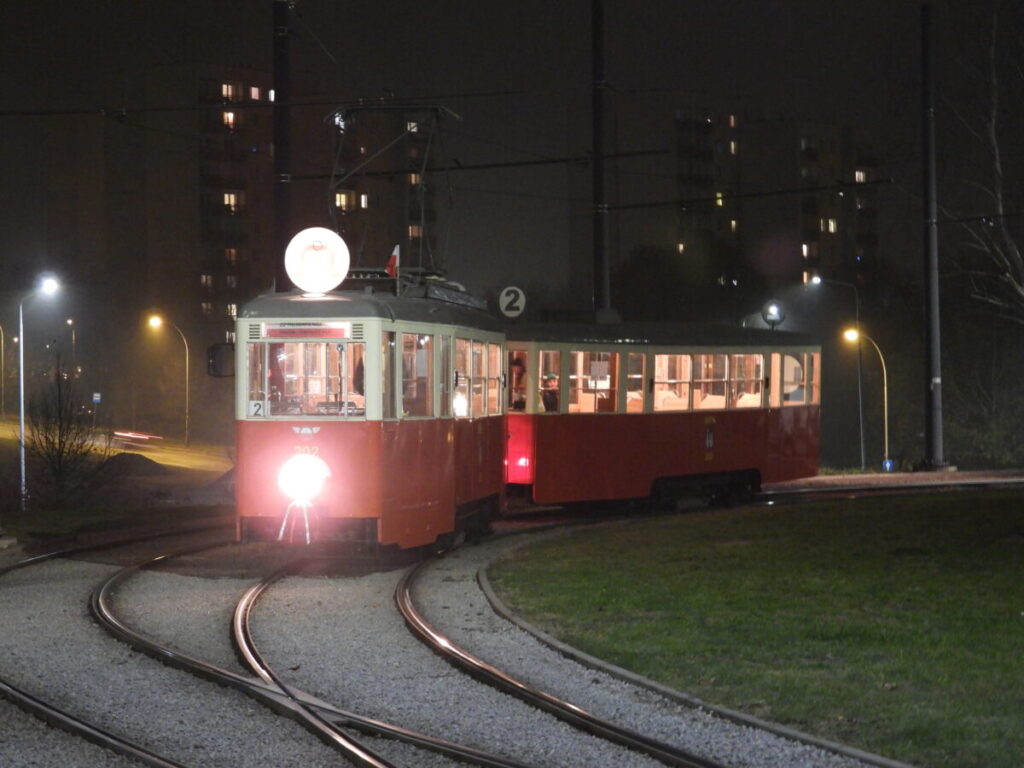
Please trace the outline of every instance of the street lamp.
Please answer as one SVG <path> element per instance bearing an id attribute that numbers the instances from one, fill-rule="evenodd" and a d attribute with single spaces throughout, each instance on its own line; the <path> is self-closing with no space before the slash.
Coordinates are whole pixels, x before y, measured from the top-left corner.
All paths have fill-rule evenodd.
<path id="1" fill-rule="evenodd" d="M 71 367 L 72 377 L 76 378 L 76 329 L 74 323 L 74 319 L 70 317 L 66 319 L 66 324 L 70 327 L 72 348 L 71 359 Z"/>
<path id="2" fill-rule="evenodd" d="M 19 320 L 19 443 L 20 465 L 20 504 L 22 513 L 26 512 L 27 502 L 26 461 L 25 454 L 25 396 L 24 373 L 24 360 L 25 338 L 23 316 L 23 309 L 24 301 L 39 291 L 47 296 L 52 296 L 60 289 L 60 285 L 56 278 L 49 276 L 44 276 L 41 281 L 39 286 L 21 299 L 18 310 Z"/>
<path id="3" fill-rule="evenodd" d="M 861 348 L 858 341 L 857 358 L 858 411 L 859 434 L 860 438 L 861 470 L 865 470 L 866 466 L 865 437 L 863 407 L 863 376 Z M 859 317 L 859 291 L 856 284 L 832 279 L 828 279 L 815 275 L 810 280 L 811 284 L 816 285 L 823 283 L 838 285 L 852 289 L 854 295 L 855 319 L 855 326 L 858 330 L 860 326 Z"/>
<path id="4" fill-rule="evenodd" d="M 843 332 L 843 338 L 850 342 L 858 342 L 862 338 L 868 340 L 879 355 L 883 378 L 883 411 L 884 445 L 883 467 L 884 471 L 891 471 L 893 466 L 889 456 L 889 435 L 887 370 L 884 357 L 878 345 L 872 338 L 855 328 L 849 328 Z"/>
<path id="5" fill-rule="evenodd" d="M 190 440 L 190 415 L 189 392 L 189 349 L 187 340 L 184 334 L 178 326 L 172 323 L 168 323 L 177 331 L 183 342 L 185 350 L 185 419 L 184 423 L 185 437 L 185 446 L 189 448 Z M 163 317 L 159 315 L 151 315 L 148 320 L 150 327 L 157 329 L 161 327 L 165 321 Z"/>
<path id="6" fill-rule="evenodd" d="M 5 370 L 5 337 L 2 325 L 0 325 L 0 417 L 6 417 L 5 390 L 6 379 Z"/>

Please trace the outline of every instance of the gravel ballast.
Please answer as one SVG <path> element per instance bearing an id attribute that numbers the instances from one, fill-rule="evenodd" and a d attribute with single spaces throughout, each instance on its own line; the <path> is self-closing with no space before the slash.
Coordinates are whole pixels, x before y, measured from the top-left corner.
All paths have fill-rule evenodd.
<path id="1" fill-rule="evenodd" d="M 401 570 L 355 577 L 295 576 L 274 585 L 254 609 L 253 634 L 260 651 L 288 682 L 338 707 L 535 765 L 652 768 L 661 763 L 578 731 L 516 699 L 490 689 L 451 667 L 410 635 L 394 605 L 393 595 Z M 0 608 L 8 630 L 0 634 L 0 675 L 38 696 L 89 716 L 96 723 L 121 734 L 146 734 L 146 747 L 190 766 L 317 766 L 344 764 L 337 755 L 296 724 L 275 715 L 248 697 L 163 665 L 110 638 L 89 618 L 87 603 L 92 586 L 114 570 L 109 566 L 60 560 L 0 577 Z M 477 569 L 523 539 L 519 535 L 464 548 L 428 566 L 415 594 L 416 604 L 435 627 L 474 654 L 588 710 L 684 748 L 737 766 L 851 768 L 863 763 L 757 729 L 732 723 L 567 659 L 494 612 L 476 581 Z M 143 572 L 131 577 L 116 594 L 115 609 L 126 623 L 193 656 L 241 673 L 229 637 L 229 621 L 234 604 L 254 579 Z M 46 727 L 0 701 L 0 765 L 121 766 L 126 760 Z M 450 759 L 391 742 L 357 737 L 399 766 L 454 766 Z M 47 735 L 38 754 L 21 751 L 33 729 Z M 83 757 L 64 749 L 83 748 Z"/>

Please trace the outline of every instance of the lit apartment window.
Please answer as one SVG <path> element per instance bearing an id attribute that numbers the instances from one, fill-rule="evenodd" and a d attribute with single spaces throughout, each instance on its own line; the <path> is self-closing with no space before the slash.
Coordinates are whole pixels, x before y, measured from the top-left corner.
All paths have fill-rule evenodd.
<path id="1" fill-rule="evenodd" d="M 737 124 L 736 116 L 731 114 L 728 118 L 728 124 L 730 128 L 735 128 Z"/>
<path id="2" fill-rule="evenodd" d="M 234 129 L 237 124 L 236 116 L 235 112 L 231 111 L 226 111 L 222 113 L 222 119 L 223 125 L 230 129 Z"/>
<path id="3" fill-rule="evenodd" d="M 827 221 L 827 231 L 830 233 L 836 233 L 838 229 L 838 224 L 836 218 L 829 218 Z"/>
<path id="4" fill-rule="evenodd" d="M 261 92 L 260 88 L 257 86 L 251 86 L 249 90 L 249 95 L 251 100 L 258 101 L 260 100 Z"/>
<path id="5" fill-rule="evenodd" d="M 351 208 L 354 202 L 354 193 L 350 191 L 340 191 L 335 194 L 335 206 L 343 210 L 347 210 Z"/>
<path id="6" fill-rule="evenodd" d="M 686 248 L 686 244 L 683 242 L 679 242 L 677 245 L 677 250 L 679 254 L 683 254 L 684 253 Z"/>
<path id="7" fill-rule="evenodd" d="M 718 207 L 724 207 L 724 195 L 720 192 L 715 192 L 715 202 Z"/>
<path id="8" fill-rule="evenodd" d="M 867 175 L 865 171 L 861 170 L 856 170 L 854 174 L 854 179 L 856 183 L 863 183 L 867 181 Z"/>
<path id="9" fill-rule="evenodd" d="M 369 208 L 369 195 L 363 192 L 360 196 L 360 208 L 365 210 Z"/>
<path id="10" fill-rule="evenodd" d="M 221 94 L 223 99 L 229 101 L 234 101 L 237 97 L 237 90 L 235 84 L 231 83 L 222 83 L 221 88 Z"/>
<path id="11" fill-rule="evenodd" d="M 738 232 L 738 220 L 734 219 L 730 219 L 730 231 L 734 233 Z"/>
<path id="12" fill-rule="evenodd" d="M 730 140 L 729 145 L 729 153 L 732 155 L 738 155 L 738 142 L 734 140 Z"/>
<path id="13" fill-rule="evenodd" d="M 809 247 L 808 243 L 802 243 L 801 248 L 802 258 L 807 259 L 809 255 Z"/>
<path id="14" fill-rule="evenodd" d="M 802 281 L 804 285 L 808 284 L 811 280 L 812 276 L 810 272 L 806 270 L 802 272 Z"/>
<path id="15" fill-rule="evenodd" d="M 418 238 L 422 237 L 422 226 L 417 224 L 412 224 L 408 226 L 408 235 L 410 239 Z"/>
<path id="16" fill-rule="evenodd" d="M 238 279 L 237 275 L 227 275 L 225 278 L 225 284 L 227 288 L 232 289 L 236 289 L 238 286 Z"/>
<path id="17" fill-rule="evenodd" d="M 225 248 L 224 255 L 226 262 L 231 265 L 237 264 L 239 260 L 239 249 L 234 247 Z"/>
<path id="18" fill-rule="evenodd" d="M 409 173 L 409 184 L 413 186 L 421 184 L 421 175 L 418 173 Z"/>
<path id="19" fill-rule="evenodd" d="M 223 193 L 223 203 L 226 209 L 233 213 L 237 213 L 244 204 L 244 193 L 237 191 L 228 191 Z"/>
<path id="20" fill-rule="evenodd" d="M 408 121 L 407 124 L 407 132 L 412 133 L 417 133 L 419 129 L 418 122 L 414 121 Z"/>
<path id="21" fill-rule="evenodd" d="M 208 289 L 213 289 L 213 276 L 209 274 L 201 274 L 200 277 L 200 283 L 201 287 Z"/>
<path id="22" fill-rule="evenodd" d="M 368 154 L 368 149 L 366 145 L 360 145 L 359 150 L 360 155 L 364 156 Z"/>
<path id="23" fill-rule="evenodd" d="M 268 92 L 268 99 L 271 103 L 275 101 L 275 93 L 274 89 L 270 89 Z"/>
<path id="24" fill-rule="evenodd" d="M 237 318 L 238 311 L 238 307 L 236 303 L 228 303 L 225 308 L 227 316 L 233 319 Z"/>
<path id="25" fill-rule="evenodd" d="M 204 315 L 211 315 L 213 308 L 212 302 L 205 301 L 200 304 L 201 313 Z"/>

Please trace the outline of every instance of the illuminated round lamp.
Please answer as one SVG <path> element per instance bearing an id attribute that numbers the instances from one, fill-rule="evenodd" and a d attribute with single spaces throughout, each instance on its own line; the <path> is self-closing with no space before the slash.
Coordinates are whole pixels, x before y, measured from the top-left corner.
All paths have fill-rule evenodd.
<path id="1" fill-rule="evenodd" d="M 314 227 L 303 230 L 293 237 L 285 251 L 285 269 L 292 282 L 308 296 L 321 296 L 337 287 L 346 277 L 350 264 L 350 256 L 348 248 L 343 239 L 334 231 L 321 227 Z"/>
<path id="2" fill-rule="evenodd" d="M 306 454 L 297 454 L 289 458 L 281 468 L 278 477 L 278 486 L 288 497 L 299 503 L 308 503 L 320 493 L 327 478 L 331 477 L 331 472 L 325 461 L 317 456 Z"/>

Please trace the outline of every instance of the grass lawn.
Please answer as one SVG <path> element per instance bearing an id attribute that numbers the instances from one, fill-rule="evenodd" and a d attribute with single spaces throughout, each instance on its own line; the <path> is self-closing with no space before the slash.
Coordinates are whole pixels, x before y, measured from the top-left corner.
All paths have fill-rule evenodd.
<path id="1" fill-rule="evenodd" d="M 938 767 L 1020 768 L 1024 763 L 1024 500 L 1021 492 L 967 492 L 707 511 L 582 530 L 520 550 L 491 568 L 489 576 L 504 601 L 531 621 L 577 648 L 699 697 L 917 765 Z"/>

